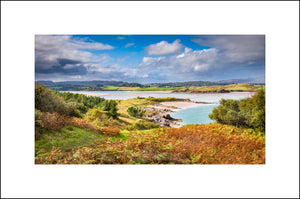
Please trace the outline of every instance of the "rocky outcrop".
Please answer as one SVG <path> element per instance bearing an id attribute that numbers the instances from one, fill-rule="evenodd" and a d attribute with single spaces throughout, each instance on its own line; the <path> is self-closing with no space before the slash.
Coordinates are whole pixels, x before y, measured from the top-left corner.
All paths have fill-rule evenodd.
<path id="1" fill-rule="evenodd" d="M 160 124 L 160 126 L 166 126 L 179 125 L 178 123 L 183 121 L 180 119 L 176 119 L 171 117 L 169 113 L 172 112 L 173 112 L 174 109 L 178 109 L 178 107 L 166 105 L 167 104 L 162 104 L 165 102 L 162 102 L 162 103 L 154 105 L 147 105 L 149 106 L 143 109 L 146 110 L 146 116 L 147 120 Z M 189 99 L 178 99 L 175 101 L 191 102 L 197 104 L 212 104 L 214 103 L 202 102 L 198 102 L 192 101 Z"/>
<path id="2" fill-rule="evenodd" d="M 158 124 L 161 126 L 165 126 L 178 125 L 178 122 L 182 122 L 182 120 L 180 119 L 176 119 L 171 117 L 169 113 L 174 111 L 170 110 L 172 109 L 165 108 L 159 107 L 161 108 L 156 107 L 158 108 L 152 106 L 144 109 L 147 110 L 152 113 L 147 116 L 149 117 L 148 120 Z M 171 107 L 174 109 L 177 107 Z M 155 113 L 157 114 L 154 114 Z"/>

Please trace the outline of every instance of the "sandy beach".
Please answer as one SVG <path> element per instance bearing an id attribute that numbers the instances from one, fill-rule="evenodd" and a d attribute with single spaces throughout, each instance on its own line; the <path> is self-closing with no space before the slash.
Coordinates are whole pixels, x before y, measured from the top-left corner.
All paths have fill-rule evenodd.
<path id="1" fill-rule="evenodd" d="M 92 94 L 87 93 L 84 95 L 89 96 L 93 96 L 97 97 L 102 96 L 106 96 L 110 94 L 100 93 L 90 93 Z"/>
<path id="2" fill-rule="evenodd" d="M 147 107 L 158 109 L 166 109 L 173 110 L 191 107 L 196 106 L 201 106 L 209 104 L 210 103 L 204 103 L 185 101 L 174 101 L 170 102 L 162 102 L 158 104 L 154 105 L 151 105 Z"/>
<path id="3" fill-rule="evenodd" d="M 196 105 L 203 105 L 200 103 L 191 102 L 183 101 L 176 101 L 172 102 L 161 102 L 159 105 L 170 107 L 182 108 Z"/>

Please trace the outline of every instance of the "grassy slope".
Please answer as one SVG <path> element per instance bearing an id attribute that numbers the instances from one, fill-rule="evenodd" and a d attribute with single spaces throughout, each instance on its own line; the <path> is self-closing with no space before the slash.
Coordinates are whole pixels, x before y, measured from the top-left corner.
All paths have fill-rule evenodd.
<path id="1" fill-rule="evenodd" d="M 73 126 L 66 126 L 60 130 L 56 130 L 50 131 L 42 135 L 42 137 L 35 142 L 35 149 L 36 153 L 50 151 L 54 145 L 54 147 L 58 147 L 64 152 L 68 152 L 75 148 L 78 148 L 90 146 L 94 145 L 97 142 L 103 140 L 109 136 L 99 134 L 97 132 L 85 129 L 77 128 Z M 121 134 L 117 136 L 112 136 L 114 141 L 120 139 L 124 138 L 126 137 L 122 134 Z"/>
<path id="2" fill-rule="evenodd" d="M 103 140 L 105 136 L 98 133 L 90 130 L 82 129 L 71 126 L 66 126 L 60 130 L 52 131 L 48 131 L 47 133 L 43 134 L 41 138 L 36 141 L 35 149 L 37 153 L 39 151 L 42 149 L 42 151 L 47 151 L 51 150 L 53 146 L 57 147 L 61 147 L 63 152 L 69 151 L 76 147 L 88 146 L 94 143 L 99 140 Z M 118 108 L 119 118 L 118 123 L 125 128 L 127 124 L 128 125 L 132 124 L 138 120 L 145 120 L 142 118 L 138 118 L 131 116 L 127 113 L 127 109 L 132 106 L 141 108 L 146 106 L 155 104 L 159 102 L 177 100 L 173 98 L 133 98 L 126 100 L 121 100 L 118 104 Z"/>
<path id="3" fill-rule="evenodd" d="M 75 164 L 98 163 L 108 163 L 112 164 L 119 163 L 173 163 L 228 164 L 251 164 L 264 163 L 264 136 L 258 135 L 252 130 L 243 129 L 219 124 L 209 124 L 207 125 L 190 125 L 179 129 L 167 128 L 144 130 L 139 131 L 137 130 L 130 131 L 122 130 L 120 134 L 116 136 L 101 135 L 94 131 L 68 126 L 56 131 L 50 131 L 42 135 L 40 139 L 36 141 L 35 146 L 37 158 L 35 163 L 71 163 Z M 128 124 L 132 124 L 137 118 L 129 116 L 126 109 L 131 106 L 142 107 L 160 102 L 176 100 L 171 98 L 132 98 L 134 99 L 120 100 L 118 107 L 121 120 Z M 233 90 L 241 88 L 232 86 Z M 51 147 L 59 147 L 55 150 Z"/>
<path id="4" fill-rule="evenodd" d="M 171 163 L 196 164 L 265 164 L 265 137 L 257 134 L 253 130 L 238 128 L 226 125 L 214 124 L 207 124 L 205 125 L 189 125 L 179 128 L 165 128 L 137 131 L 127 131 L 123 130 L 119 136 L 114 138 L 110 137 L 102 137 L 89 146 L 85 146 L 85 142 L 78 144 L 73 150 L 68 153 L 60 149 L 54 149 L 50 152 L 38 155 L 36 158 L 36 163 L 49 163 L 80 164 L 121 164 L 138 164 L 142 163 L 151 164 L 167 164 Z M 56 140 L 63 139 L 67 138 L 56 138 Z M 92 138 L 93 133 L 89 132 Z"/>
<path id="5" fill-rule="evenodd" d="M 149 87 L 145 88 L 135 87 L 129 87 L 109 86 L 105 86 L 102 91 L 165 91 L 180 92 L 191 93 L 196 92 L 194 93 L 201 92 L 219 92 L 223 89 L 229 91 L 234 91 L 253 92 L 259 90 L 257 89 L 265 88 L 265 86 L 258 85 L 244 84 L 236 84 L 224 85 L 212 86 L 192 87 Z M 80 88 L 84 90 L 88 90 L 89 87 L 85 86 L 81 87 Z M 52 89 L 59 89 L 63 87 L 61 87 L 49 87 Z"/>
<path id="6" fill-rule="evenodd" d="M 170 91 L 176 89 L 175 87 L 169 87 L 165 88 L 155 87 L 142 88 L 138 87 L 125 87 L 111 86 L 107 86 L 102 90 L 109 91 Z"/>
<path id="7" fill-rule="evenodd" d="M 210 86 L 196 87 L 187 87 L 179 88 L 172 91 L 175 92 L 183 92 L 187 93 L 208 92 L 220 92 L 222 89 L 228 91 L 235 91 L 250 92 L 254 92 L 260 89 L 265 88 L 265 86 L 260 85 L 242 84 L 231 84 L 229 85 Z"/>
<path id="8" fill-rule="evenodd" d="M 166 88 L 160 87 L 150 87 L 148 88 L 139 88 L 135 90 L 138 91 L 169 91 L 174 90 L 177 88 L 175 87 L 164 87 Z"/>
<path id="9" fill-rule="evenodd" d="M 254 92 L 262 88 L 264 89 L 266 87 L 263 85 L 255 85 L 244 83 L 243 84 L 239 84 L 221 85 L 212 86 L 192 87 L 162 87 L 164 88 L 158 87 L 150 87 L 146 88 L 134 87 L 125 87 L 111 86 L 107 86 L 103 89 L 105 90 L 110 91 L 163 91 L 184 92 L 188 93 L 195 92 L 219 92 L 223 89 L 227 91 L 252 92 Z"/>

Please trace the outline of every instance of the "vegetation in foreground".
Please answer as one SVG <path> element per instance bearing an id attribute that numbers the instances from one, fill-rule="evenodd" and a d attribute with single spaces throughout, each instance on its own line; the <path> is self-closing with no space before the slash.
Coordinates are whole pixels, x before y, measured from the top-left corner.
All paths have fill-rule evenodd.
<path id="1" fill-rule="evenodd" d="M 101 98 L 69 93 L 61 93 L 47 89 L 40 85 L 36 85 L 35 96 L 35 129 L 36 133 L 35 150 L 35 164 L 265 164 L 265 134 L 258 128 L 249 128 L 244 125 L 235 126 L 216 123 L 203 125 L 189 125 L 179 128 L 163 127 L 146 120 L 144 116 L 148 114 L 141 109 L 148 105 L 166 101 L 179 100 L 175 98 L 138 98 L 127 100 L 106 100 Z M 248 107 L 252 107 L 252 103 L 246 103 Z"/>
<path id="2" fill-rule="evenodd" d="M 216 124 L 208 124 L 206 125 L 189 125 L 179 128 L 160 128 L 155 130 L 137 131 L 121 131 L 119 140 L 112 136 L 103 137 L 94 141 L 92 146 L 86 147 L 77 147 L 67 153 L 63 147 L 53 146 L 51 151 L 36 155 L 36 164 L 131 164 L 261 164 L 265 163 L 265 141 L 264 136 L 258 135 L 251 129 L 244 129 L 226 125 Z"/>

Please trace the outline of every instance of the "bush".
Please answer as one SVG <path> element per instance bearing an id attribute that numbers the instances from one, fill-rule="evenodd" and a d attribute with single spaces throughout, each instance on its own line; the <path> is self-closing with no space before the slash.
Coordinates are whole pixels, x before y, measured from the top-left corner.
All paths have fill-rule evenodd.
<path id="1" fill-rule="evenodd" d="M 64 126 L 66 122 L 66 118 L 63 116 L 55 112 L 53 113 L 42 112 L 36 109 L 35 110 L 35 139 L 39 139 L 44 133 L 50 130 L 59 130 Z"/>
<path id="2" fill-rule="evenodd" d="M 110 117 L 115 118 L 113 119 L 118 119 L 117 106 L 117 102 L 113 100 L 105 100 L 102 108 L 103 111 L 106 111 L 106 114 Z"/>
<path id="3" fill-rule="evenodd" d="M 107 111 L 102 111 L 102 110 L 98 108 L 93 108 L 95 109 L 88 109 L 90 110 L 86 113 L 84 118 L 88 121 L 92 122 L 95 125 L 99 127 L 115 125 L 114 126 L 118 125 L 117 126 L 121 125 L 119 121 L 112 118 L 107 115 Z"/>
<path id="4" fill-rule="evenodd" d="M 138 108 L 133 107 L 129 107 L 127 110 L 127 111 L 130 116 L 137 117 L 143 117 L 143 116 L 146 111 Z"/>
<path id="5" fill-rule="evenodd" d="M 208 116 L 213 120 L 216 120 L 218 123 L 239 126 L 244 126 L 250 128 L 257 129 L 265 133 L 265 90 L 260 90 L 254 95 L 250 98 L 239 100 L 228 100 L 222 99 L 219 106 L 213 109 L 212 113 Z"/>
<path id="6" fill-rule="evenodd" d="M 71 116 L 80 117 L 80 113 L 79 112 L 76 108 L 74 104 L 67 104 L 62 97 L 58 95 L 53 91 L 44 87 L 43 85 L 36 84 L 35 87 L 35 108 L 43 112 L 55 113 L 53 112 L 55 112 L 61 115 Z"/>
<path id="7" fill-rule="evenodd" d="M 47 132 L 54 130 L 59 130 L 63 128 L 64 126 L 68 125 L 76 127 L 83 129 L 88 129 L 102 134 L 101 129 L 85 119 L 81 118 L 71 117 L 61 115 L 55 112 L 54 113 L 42 112 L 36 109 L 35 110 L 35 138 L 38 139 L 42 136 L 41 135 Z"/>
<path id="8" fill-rule="evenodd" d="M 100 128 L 102 129 L 101 130 L 102 134 L 107 135 L 113 135 L 111 136 L 119 135 L 120 133 L 120 127 L 112 125 L 109 126 Z"/>
<path id="9" fill-rule="evenodd" d="M 106 115 L 106 111 L 103 111 L 98 108 L 93 108 L 95 109 L 89 109 L 85 115 L 85 119 L 91 122 L 96 121 L 104 121 L 108 119 L 108 116 Z"/>

